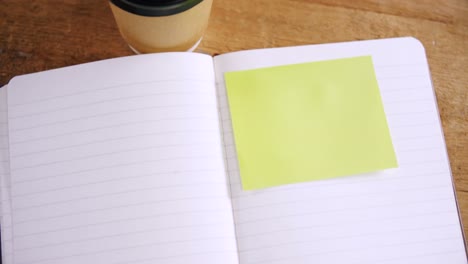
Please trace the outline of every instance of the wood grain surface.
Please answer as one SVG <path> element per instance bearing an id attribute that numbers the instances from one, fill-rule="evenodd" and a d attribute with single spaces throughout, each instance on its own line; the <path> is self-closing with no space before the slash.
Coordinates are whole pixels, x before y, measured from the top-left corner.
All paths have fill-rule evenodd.
<path id="1" fill-rule="evenodd" d="M 414 36 L 422 42 L 426 49 L 444 131 L 461 214 L 466 233 L 468 230 L 468 0 L 415 0 L 411 1 L 371 0 L 235 0 L 215 0 L 207 31 L 198 51 L 213 54 L 217 54 L 246 49 L 263 48 L 405 36 Z M 0 0 L 0 85 L 7 84 L 10 79 L 17 75 L 133 54 L 119 34 L 107 1 L 85 0 Z"/>

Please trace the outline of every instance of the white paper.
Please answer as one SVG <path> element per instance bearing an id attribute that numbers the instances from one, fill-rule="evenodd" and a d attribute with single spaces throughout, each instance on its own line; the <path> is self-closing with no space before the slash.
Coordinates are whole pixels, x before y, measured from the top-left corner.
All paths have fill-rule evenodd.
<path id="1" fill-rule="evenodd" d="M 174 53 L 126 57 L 13 78 L 9 85 L 8 98 L 10 142 L 11 190 L 14 236 L 14 263 L 210 263 L 238 263 L 232 211 L 224 167 L 211 56 L 198 54 Z"/>
<path id="2" fill-rule="evenodd" d="M 245 264 L 276 263 L 425 263 L 467 263 L 462 233 L 457 211 L 449 164 L 427 63 L 422 45 L 413 38 L 392 39 L 236 52 L 214 57 L 227 163 L 230 179 L 240 263 Z M 243 191 L 241 187 L 223 76 L 226 72 L 289 64 L 359 56 L 372 55 L 385 110 L 398 161 L 399 168 L 364 175 L 290 185 L 254 191 Z"/>
<path id="3" fill-rule="evenodd" d="M 1 243 L 2 259 L 1 263 L 8 264 L 13 263 L 13 244 L 12 240 L 13 236 L 12 229 L 11 213 L 10 192 L 9 156 L 8 133 L 7 103 L 7 98 L 6 87 L 2 87 L 0 90 L 0 200 L 0 207 L 1 205 L 0 214 Z"/>

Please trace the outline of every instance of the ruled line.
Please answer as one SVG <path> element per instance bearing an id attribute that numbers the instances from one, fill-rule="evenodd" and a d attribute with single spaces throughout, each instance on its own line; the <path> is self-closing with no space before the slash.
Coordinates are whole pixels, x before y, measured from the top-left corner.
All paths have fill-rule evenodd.
<path id="1" fill-rule="evenodd" d="M 405 81 L 410 78 L 421 78 L 425 79 L 427 78 L 427 74 L 425 73 L 423 74 L 419 74 L 401 75 L 396 75 L 398 74 L 387 76 L 378 76 L 378 81 L 396 80 L 404 79 Z"/>
<path id="2" fill-rule="evenodd" d="M 157 83 L 170 82 L 175 82 L 179 83 L 184 82 L 211 82 L 211 80 L 182 78 L 172 79 L 155 80 L 143 82 L 130 82 L 122 84 L 110 86 L 98 87 L 93 87 L 93 89 L 75 92 L 63 95 L 51 96 L 49 97 L 22 103 L 17 103 L 15 104 L 9 103 L 8 107 L 13 108 L 19 106 L 29 105 L 37 103 L 40 103 L 61 98 L 69 97 L 73 97 L 77 95 L 84 94 L 91 94 L 97 91 L 112 89 L 123 87 L 141 85 Z"/>
<path id="3" fill-rule="evenodd" d="M 63 163 L 72 162 L 83 160 L 88 160 L 94 158 L 103 157 L 112 155 L 119 154 L 134 152 L 148 150 L 167 149 L 181 147 L 183 147 L 206 146 L 207 142 L 201 142 L 199 143 L 193 143 L 175 144 L 171 144 L 155 146 L 146 147 L 138 148 L 132 148 L 119 150 L 111 152 L 97 154 L 89 155 L 81 157 L 76 157 L 72 159 L 62 160 L 55 160 L 51 162 L 36 164 L 38 165 L 33 165 L 15 168 L 10 168 L 12 173 L 16 173 L 23 170 L 59 164 Z"/>
<path id="4" fill-rule="evenodd" d="M 77 135 L 83 133 L 101 130 L 120 127 L 151 123 L 152 122 L 175 121 L 187 121 L 193 118 L 164 118 L 160 119 L 139 121 L 122 123 L 116 124 L 114 125 L 97 127 L 83 130 L 74 130 L 74 132 L 69 132 L 65 133 L 42 137 L 38 137 L 30 139 L 19 141 L 10 141 L 12 147 L 18 144 L 31 143 L 29 142 L 39 141 L 47 139 L 60 137 L 73 135 Z M 216 120 L 209 117 L 196 117 L 193 120 Z M 172 130 L 165 133 L 171 133 L 179 131 L 181 130 Z M 183 130 L 187 132 L 196 131 L 201 131 L 199 130 Z M 216 131 L 214 130 L 204 130 L 207 131 Z"/>
<path id="5" fill-rule="evenodd" d="M 224 250 L 222 251 L 209 251 L 200 253 L 184 254 L 180 254 L 168 257 L 160 257 L 141 259 L 133 261 L 118 262 L 112 263 L 115 264 L 128 264 L 145 262 L 149 261 L 160 260 L 166 260 L 183 257 L 189 257 L 205 255 L 219 254 L 223 253 L 224 256 L 226 252 L 227 253 L 236 253 L 237 256 L 237 251 L 229 250 Z M 235 263 L 237 264 L 237 260 Z"/>
<path id="6" fill-rule="evenodd" d="M 115 111 L 110 112 L 102 113 L 74 118 L 69 119 L 61 121 L 57 121 L 29 127 L 15 129 L 14 126 L 10 125 L 10 133 L 40 128 L 59 124 L 72 123 L 79 120 L 84 120 L 97 117 L 102 117 L 112 115 L 120 114 L 128 112 L 143 110 L 150 110 L 166 108 L 185 108 L 205 106 L 211 106 L 206 104 L 180 104 L 176 105 L 168 105 L 153 107 L 155 106 L 149 107 L 133 108 L 131 109 Z"/>
<path id="7" fill-rule="evenodd" d="M 334 254 L 346 252 L 356 251 L 358 249 L 348 249 L 344 250 L 339 250 L 329 251 L 314 253 L 304 254 L 287 257 L 277 258 L 266 260 L 259 261 L 249 262 L 249 264 L 272 263 L 276 262 L 281 261 L 296 259 L 302 259 L 305 257 L 328 254 Z M 361 251 L 363 250 L 376 249 L 392 247 L 408 245 L 423 244 L 429 242 L 426 240 L 421 240 L 421 241 L 401 243 L 394 243 L 386 245 L 378 246 L 374 246 L 368 247 L 365 249 L 361 249 Z M 447 241 L 459 238 L 457 237 L 450 237 L 442 239 L 432 240 L 431 241 L 431 242 L 440 241 Z M 455 250 L 453 251 L 444 251 L 440 254 L 445 254 L 448 252 L 459 252 Z M 408 257 L 404 256 L 406 257 L 402 257 L 402 259 L 406 259 Z M 381 261 L 383 260 L 378 260 Z"/>
<path id="8" fill-rule="evenodd" d="M 405 115 L 406 116 L 414 114 L 432 114 L 436 113 L 432 110 L 428 110 L 430 111 L 414 111 L 410 112 L 406 111 L 400 112 L 395 112 L 387 113 L 386 115 L 388 120 L 389 117 Z"/>
<path id="9" fill-rule="evenodd" d="M 63 150 L 72 148 L 79 147 L 87 146 L 95 144 L 115 141 L 142 137 L 149 136 L 174 135 L 175 134 L 185 134 L 197 132 L 209 133 L 210 132 L 216 132 L 212 129 L 201 129 L 199 130 L 182 130 L 184 131 L 179 130 L 159 132 L 149 133 L 135 134 L 135 135 L 119 137 L 107 139 L 98 140 L 90 141 L 84 143 L 64 146 L 55 148 L 49 148 L 46 150 L 23 153 L 18 155 L 11 155 L 12 158 L 24 157 L 26 156 L 38 154 L 42 153 L 46 153 L 59 150 Z M 144 121 L 140 123 L 145 123 Z"/>
<path id="10" fill-rule="evenodd" d="M 417 191 L 432 189 L 443 188 L 449 186 L 447 185 L 433 185 L 435 186 L 420 188 L 416 188 L 412 187 L 408 188 L 403 188 L 399 189 L 399 192 L 413 190 L 419 190 Z M 305 187 L 292 188 L 290 189 L 276 190 L 269 193 L 275 193 L 273 194 L 277 195 L 280 193 L 296 192 L 300 190 L 306 190 L 312 188 L 309 186 L 303 186 Z M 257 196 L 258 198 L 258 194 L 248 193 L 241 193 L 241 194 L 233 196 L 232 199 L 242 199 L 251 198 Z M 364 194 L 351 194 L 352 196 L 371 195 L 375 194 L 376 195 L 382 194 L 382 190 L 377 192 L 372 192 Z M 335 197 L 347 197 L 350 195 L 341 195 L 339 196 L 332 196 Z"/>
<path id="11" fill-rule="evenodd" d="M 153 176 L 172 175 L 182 175 L 190 173 L 190 174 L 194 173 L 211 173 L 220 172 L 217 170 L 186 170 L 180 171 L 175 172 L 171 171 L 154 173 L 141 174 L 115 178 L 104 180 L 84 183 L 82 184 L 76 184 L 68 186 L 54 188 L 48 189 L 42 191 L 38 191 L 32 192 L 28 191 L 28 193 L 16 195 L 11 195 L 12 198 L 15 198 L 27 196 L 39 194 L 68 189 L 74 189 L 79 187 L 88 186 L 105 183 L 121 181 L 131 179 L 141 178 Z M 217 183 L 216 181 L 212 183 Z"/>
<path id="12" fill-rule="evenodd" d="M 29 219 L 20 221 L 14 221 L 13 224 L 22 224 L 30 222 L 36 222 L 40 221 L 60 218 L 64 217 L 82 215 L 91 213 L 95 212 L 99 212 L 130 207 L 140 206 L 147 205 L 153 205 L 168 202 L 173 202 L 189 200 L 203 200 L 207 199 L 203 196 L 192 198 L 191 199 L 183 198 L 178 199 L 178 198 L 163 200 L 150 201 L 116 206 L 107 206 L 104 208 L 99 208 L 90 210 L 76 211 L 72 213 L 63 214 L 46 217 Z M 146 190 L 172 188 L 191 186 L 204 185 L 223 185 L 226 183 L 222 182 L 223 183 L 216 183 L 186 184 L 182 184 L 169 186 L 165 186 L 153 188 L 148 188 L 136 190 L 129 191 L 124 193 L 134 192 L 144 190 Z M 98 197 L 84 197 L 72 201 L 92 199 Z M 122 193 L 111 193 L 100 195 L 100 197 L 109 195 L 109 196 Z M 43 206 L 37 206 L 37 208 L 41 208 L 49 205 Z M 15 213 L 18 213 L 18 210 L 15 210 Z"/>
<path id="13" fill-rule="evenodd" d="M 435 122 L 426 122 L 424 123 L 417 123 L 401 125 L 395 125 L 395 124 L 391 126 L 392 129 L 399 128 L 420 128 L 422 126 L 434 126 L 435 124 Z M 392 123 L 397 123 L 395 122 L 389 121 Z"/>
<path id="14" fill-rule="evenodd" d="M 232 210 L 236 213 L 240 213 L 240 212 L 254 209 L 257 210 L 257 209 L 275 207 L 281 205 L 293 204 L 297 204 L 299 202 L 305 203 L 307 202 L 302 199 L 298 199 L 294 200 L 290 200 L 279 202 L 265 204 L 253 206 L 242 206 L 242 208 L 234 209 Z M 331 196 L 327 198 L 341 199 L 347 197 L 367 197 L 365 196 L 373 197 L 375 196 L 375 192 L 371 194 L 365 194 L 357 195 L 353 194 L 347 195 Z M 412 192 L 415 190 L 411 189 L 408 189 L 400 192 Z M 431 201 L 435 201 L 444 200 L 446 199 L 438 199 L 434 200 L 428 200 Z M 414 202 L 414 203 L 425 202 L 427 201 L 425 200 L 423 201 Z"/>
<path id="15" fill-rule="evenodd" d="M 40 115 L 59 112 L 60 111 L 75 109 L 96 105 L 103 104 L 111 102 L 126 101 L 131 99 L 146 98 L 149 96 L 158 95 L 178 95 L 182 94 L 186 95 L 197 94 L 209 94 L 208 91 L 201 92 L 197 91 L 186 91 L 182 92 L 171 92 L 153 93 L 149 93 L 136 96 L 128 96 L 111 99 L 103 100 L 81 104 L 54 109 L 40 112 L 36 112 L 29 114 L 10 116 L 9 119 L 12 120 L 29 117 L 39 116 Z"/>
<path id="16" fill-rule="evenodd" d="M 268 246 L 254 247 L 249 247 L 249 249 L 239 250 L 239 253 L 243 253 L 248 252 L 255 251 L 263 249 L 271 249 L 279 247 L 286 246 L 301 244 L 308 244 L 314 242 L 318 242 L 317 239 L 310 239 L 306 240 L 284 243 L 280 243 Z M 387 232 L 372 232 L 363 234 L 355 235 L 337 236 L 333 237 L 321 238 L 320 241 L 327 240 L 332 240 L 330 241 L 348 238 L 373 237 L 372 236 L 380 235 L 379 236 L 388 234 L 390 232 L 386 231 Z M 431 230 L 438 228 L 455 227 L 459 225 L 455 224 L 447 224 L 445 225 L 436 225 L 427 227 L 411 228 L 404 228 L 396 230 L 391 231 L 392 234 L 397 233 L 402 233 L 410 231 L 414 231 Z M 298 231 L 310 228 L 312 227 L 308 227 L 306 228 L 296 228 L 292 230 Z M 319 227 L 328 226 L 334 226 L 332 225 L 317 225 L 313 227 L 321 226 Z M 244 236 L 239 238 L 245 238 Z"/>
<path id="17" fill-rule="evenodd" d="M 268 221 L 282 219 L 286 219 L 292 217 L 308 216 L 312 216 L 336 212 L 341 212 L 352 211 L 357 209 L 361 209 L 363 210 L 368 209 L 365 207 L 360 208 L 353 208 L 339 209 L 331 210 L 316 212 L 304 213 L 300 213 L 284 214 L 278 217 L 267 217 L 253 220 L 243 221 L 239 221 L 237 218 L 236 225 L 243 225 L 255 223 Z M 449 210 L 447 211 L 439 211 L 435 213 L 433 212 L 420 215 L 434 215 L 440 213 L 450 213 L 454 211 Z M 424 202 L 420 202 L 410 203 L 410 202 L 406 204 L 424 204 Z M 440 199 L 436 201 L 447 201 L 453 199 Z M 395 219 L 403 218 L 407 218 L 409 216 L 400 216 Z M 379 208 L 382 206 L 370 206 L 369 208 Z M 385 217 L 384 219 L 394 219 L 394 218 Z M 419 215 L 411 215 L 411 217 L 420 216 Z M 368 221 L 372 222 L 376 220 L 375 219 Z M 391 208 L 393 206 L 387 205 Z M 396 205 L 402 205 L 398 204 Z"/>
<path id="18" fill-rule="evenodd" d="M 115 220 L 107 221 L 96 222 L 88 224 L 72 226 L 73 227 L 60 228 L 47 231 L 29 233 L 20 235 L 17 234 L 13 237 L 16 239 L 33 236 L 44 234 L 80 229 L 84 227 L 87 227 L 105 225 L 115 223 L 124 223 L 128 221 L 134 221 L 153 218 L 159 218 L 169 216 L 176 216 L 190 214 L 197 214 L 210 213 L 223 212 L 226 210 L 220 209 L 214 210 L 196 210 L 180 212 L 167 214 L 157 214 L 149 215 L 142 217 L 138 217 L 124 218 Z M 205 197 L 208 198 L 219 198 L 213 195 L 212 197 Z"/>
<path id="19" fill-rule="evenodd" d="M 24 251 L 36 249 L 45 248 L 53 246 L 58 246 L 66 244 L 74 244 L 81 243 L 89 241 L 94 241 L 109 238 L 115 238 L 138 234 L 143 234 L 148 232 L 159 231 L 163 231 L 183 229 L 190 228 L 207 227 L 211 227 L 214 225 L 218 225 L 227 224 L 224 222 L 215 222 L 213 223 L 202 224 L 190 225 L 185 225 L 172 227 L 158 228 L 154 228 L 135 231 L 128 232 L 102 236 L 98 236 L 90 238 L 74 240 L 61 241 L 56 243 L 42 244 L 40 246 L 28 247 L 15 247 L 15 251 Z"/>
<path id="20" fill-rule="evenodd" d="M 17 212 L 21 210 L 25 210 L 33 208 L 38 208 L 51 205 L 62 204 L 66 204 L 72 202 L 84 200 L 88 200 L 98 198 L 109 196 L 125 194 L 138 192 L 142 191 L 153 190 L 169 188 L 175 188 L 177 187 L 169 186 L 159 186 L 157 187 L 149 187 L 123 191 L 118 192 L 99 194 L 101 195 L 84 196 L 79 198 L 59 201 L 37 205 L 35 205 L 24 207 L 14 207 L 13 209 Z M 224 185 L 224 183 L 212 183 L 208 184 L 204 183 L 206 184 L 190 184 L 193 185 Z M 204 196 L 199 196 L 202 197 Z"/>
<path id="21" fill-rule="evenodd" d="M 402 257 L 392 258 L 384 260 L 379 260 L 380 263 L 385 262 L 393 261 L 395 260 L 404 259 L 406 260 L 410 258 L 416 258 L 429 256 L 446 255 L 452 253 L 456 253 L 460 254 L 461 251 L 459 250 L 448 250 L 450 251 L 445 251 L 441 252 L 421 254 L 408 256 Z M 465 254 L 466 256 L 466 253 Z"/>
<path id="22" fill-rule="evenodd" d="M 189 159 L 192 160 L 192 159 L 205 158 L 212 158 L 212 155 L 208 156 L 189 156 L 181 157 L 165 158 L 148 160 L 133 162 L 119 164 L 117 165 L 105 166 L 97 168 L 80 170 L 69 173 L 64 173 L 55 175 L 51 175 L 43 177 L 38 177 L 31 179 L 17 180 L 17 178 L 12 178 L 12 184 L 28 182 L 39 181 L 49 178 L 57 177 L 61 177 L 65 176 L 74 175 L 87 172 L 91 172 L 108 169 L 115 168 L 124 167 L 134 165 L 141 165 L 141 164 L 157 162 L 170 161 Z"/>
<path id="23" fill-rule="evenodd" d="M 75 254 L 58 257 L 51 258 L 47 258 L 42 260 L 31 262 L 17 262 L 20 263 L 42 263 L 54 260 L 67 259 L 67 258 L 92 255 L 103 253 L 106 253 L 131 249 L 141 248 L 145 247 L 161 245 L 176 244 L 193 242 L 208 241 L 212 240 L 235 239 L 235 237 L 227 236 L 216 236 L 218 237 L 213 237 L 193 239 L 181 240 L 177 241 L 165 242 L 159 242 L 147 243 L 134 246 L 129 246 L 103 250 L 98 250 L 79 254 Z M 181 255 L 175 255 L 175 257 L 179 257 Z"/>
<path id="24" fill-rule="evenodd" d="M 385 89 L 381 91 L 385 93 L 408 91 L 423 90 L 432 90 L 432 87 L 425 85 L 421 86 L 411 87 L 393 87 L 390 89 Z"/>
<path id="25" fill-rule="evenodd" d="M 378 182 L 390 182 L 396 180 L 406 179 L 409 178 L 411 179 L 423 176 L 427 179 L 432 176 L 439 176 L 443 175 L 447 173 L 445 170 L 441 170 L 441 171 L 426 173 L 405 173 L 405 175 L 399 175 L 397 176 L 393 174 L 383 174 L 378 176 L 374 176 L 362 178 L 357 178 L 350 181 L 340 181 L 336 182 L 324 181 L 316 181 L 316 186 L 325 187 L 345 185 L 348 186 L 348 185 L 364 183 Z M 298 190 L 302 190 L 309 189 L 311 186 L 290 185 L 289 188 L 280 190 L 272 190 L 272 192 L 280 191 L 293 190 L 297 191 Z M 233 185 L 241 186 L 241 182 L 230 183 Z M 237 170 L 231 170 L 230 172 L 236 173 L 240 172 Z M 249 195 L 247 192 L 242 195 Z M 412 174 L 408 176 L 407 174 Z"/>
<path id="26" fill-rule="evenodd" d="M 412 103 L 433 103 L 433 102 L 432 98 L 429 98 L 425 99 L 412 99 L 400 100 L 402 99 L 394 100 L 385 100 L 382 102 L 386 103 L 384 105 L 388 106 L 393 105 L 403 104 Z"/>

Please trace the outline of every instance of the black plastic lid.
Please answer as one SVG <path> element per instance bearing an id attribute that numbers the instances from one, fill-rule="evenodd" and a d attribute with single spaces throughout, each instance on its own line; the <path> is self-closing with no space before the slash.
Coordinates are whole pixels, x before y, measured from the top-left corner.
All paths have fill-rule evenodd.
<path id="1" fill-rule="evenodd" d="M 177 14 L 187 10 L 193 7 L 204 0 L 110 0 L 113 4 L 126 11 L 137 15 L 146 16 L 167 16 Z"/>

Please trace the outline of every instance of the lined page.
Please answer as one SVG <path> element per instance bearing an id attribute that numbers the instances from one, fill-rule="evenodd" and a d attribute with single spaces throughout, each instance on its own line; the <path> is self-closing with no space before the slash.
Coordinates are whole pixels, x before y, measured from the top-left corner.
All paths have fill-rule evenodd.
<path id="1" fill-rule="evenodd" d="M 0 213 L 1 249 L 2 257 L 1 259 L 3 264 L 9 264 L 13 263 L 12 252 L 13 254 L 11 215 L 10 190 L 9 157 L 8 134 L 7 102 L 6 86 L 0 88 L 0 200 Z"/>
<path id="2" fill-rule="evenodd" d="M 224 167 L 212 61 L 211 57 L 201 54 L 174 53 L 137 56 L 104 61 L 24 76 L 14 79 L 9 85 L 8 95 L 11 169 L 11 191 L 14 233 L 14 256 L 16 264 L 67 263 L 238 263 L 232 211 Z"/>
<path id="3" fill-rule="evenodd" d="M 215 57 L 216 75 L 228 171 L 230 182 L 240 260 L 240 264 L 333 263 L 383 263 L 387 264 L 408 263 L 467 263 L 461 228 L 458 216 L 450 169 L 433 90 L 423 46 L 413 38 L 392 39 L 238 52 Z M 399 168 L 361 175 L 284 186 L 254 191 L 242 191 L 223 76 L 223 72 L 358 56 L 372 55 L 385 110 L 398 161 Z"/>

